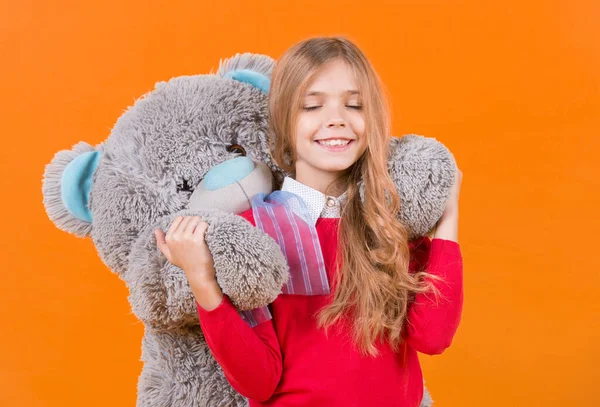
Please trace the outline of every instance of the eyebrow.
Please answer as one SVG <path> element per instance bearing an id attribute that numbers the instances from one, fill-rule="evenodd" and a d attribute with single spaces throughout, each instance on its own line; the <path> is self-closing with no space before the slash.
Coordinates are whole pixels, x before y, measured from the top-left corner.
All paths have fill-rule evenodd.
<path id="1" fill-rule="evenodd" d="M 319 91 L 312 91 L 308 93 L 303 97 L 316 96 L 320 96 L 325 95 L 325 92 Z M 359 91 L 357 90 L 352 89 L 344 91 L 343 94 L 348 94 L 355 95 L 359 94 Z"/>

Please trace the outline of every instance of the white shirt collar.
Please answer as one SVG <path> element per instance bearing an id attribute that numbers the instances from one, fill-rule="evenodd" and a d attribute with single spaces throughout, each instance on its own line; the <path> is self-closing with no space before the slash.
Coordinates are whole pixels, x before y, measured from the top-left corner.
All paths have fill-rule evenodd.
<path id="1" fill-rule="evenodd" d="M 281 190 L 290 192 L 300 196 L 308 208 L 313 225 L 316 224 L 317 219 L 321 217 L 326 218 L 340 218 L 340 204 L 345 201 L 347 195 L 347 191 L 338 197 L 329 196 L 292 178 L 287 175 L 284 179 Z"/>

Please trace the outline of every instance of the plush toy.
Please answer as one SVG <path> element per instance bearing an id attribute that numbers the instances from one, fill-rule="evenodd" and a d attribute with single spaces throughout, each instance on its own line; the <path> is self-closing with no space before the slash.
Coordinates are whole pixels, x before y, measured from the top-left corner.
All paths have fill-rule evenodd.
<path id="1" fill-rule="evenodd" d="M 166 231 L 177 215 L 198 215 L 209 224 L 205 237 L 214 259 L 217 281 L 241 313 L 271 303 L 280 293 L 289 271 L 284 255 L 274 240 L 237 214 L 249 209 L 253 195 L 279 189 L 286 174 L 270 157 L 267 121 L 267 94 L 274 61 L 266 56 L 246 53 L 221 61 L 217 73 L 178 77 L 159 83 L 124 112 L 114 126 L 107 140 L 95 146 L 80 141 L 70 149 L 58 152 L 46 167 L 42 188 L 47 214 L 57 227 L 79 237 L 91 237 L 103 262 L 127 284 L 132 311 L 144 324 L 141 361 L 145 362 L 138 383 L 137 406 L 247 406 L 247 400 L 230 386 L 206 344 L 200 328 L 195 301 L 183 270 L 169 263 L 157 248 L 153 230 L 159 227 Z M 413 238 L 429 233 L 441 216 L 455 175 L 455 163 L 452 154 L 436 139 L 414 135 L 390 139 L 389 170 L 403 202 L 400 216 Z M 432 404 L 426 388 L 421 406 Z"/>

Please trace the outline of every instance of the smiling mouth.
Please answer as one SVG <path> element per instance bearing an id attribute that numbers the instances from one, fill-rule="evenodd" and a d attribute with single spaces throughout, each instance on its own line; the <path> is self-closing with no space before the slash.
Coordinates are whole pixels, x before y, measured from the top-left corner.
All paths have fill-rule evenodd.
<path id="1" fill-rule="evenodd" d="M 318 143 L 323 146 L 328 146 L 332 147 L 345 146 L 353 142 L 353 140 L 345 139 L 331 139 L 327 140 L 314 140 Z"/>
<path id="2" fill-rule="evenodd" d="M 343 144 L 338 142 L 337 144 L 325 144 L 321 142 L 326 140 L 315 140 L 315 143 L 325 150 L 329 152 L 335 153 L 338 152 L 343 152 L 347 150 L 353 145 L 354 141 L 355 140 L 345 140 Z"/>

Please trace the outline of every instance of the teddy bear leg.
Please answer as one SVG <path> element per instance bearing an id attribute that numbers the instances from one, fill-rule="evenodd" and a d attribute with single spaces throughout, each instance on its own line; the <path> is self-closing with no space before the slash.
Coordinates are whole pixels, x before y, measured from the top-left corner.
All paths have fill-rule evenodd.
<path id="1" fill-rule="evenodd" d="M 433 401 L 430 394 L 428 390 L 425 386 L 425 382 L 423 379 L 424 388 L 424 392 L 423 397 L 420 404 L 420 407 L 431 407 L 433 403 Z"/>
<path id="2" fill-rule="evenodd" d="M 157 331 L 146 329 L 142 343 L 142 354 L 141 359 L 144 363 L 138 382 L 137 407 L 247 407 L 249 402 L 232 388 L 211 353 L 198 326 L 179 330 Z"/>

